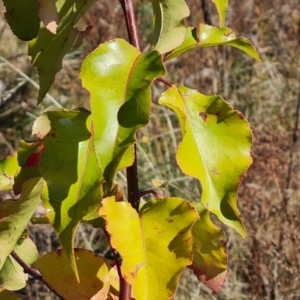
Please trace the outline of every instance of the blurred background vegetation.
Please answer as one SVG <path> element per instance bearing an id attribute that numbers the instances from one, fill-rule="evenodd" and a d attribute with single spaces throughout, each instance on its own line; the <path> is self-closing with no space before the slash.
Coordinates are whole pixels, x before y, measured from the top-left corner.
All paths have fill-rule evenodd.
<path id="1" fill-rule="evenodd" d="M 229 257 L 229 274 L 221 294 L 214 295 L 189 272 L 184 272 L 176 296 L 176 300 L 195 299 L 274 299 L 295 300 L 300 298 L 300 148 L 299 137 L 300 89 L 300 0 L 231 0 L 226 24 L 238 34 L 249 37 L 260 54 L 262 62 L 257 62 L 235 49 L 224 47 L 196 50 L 168 63 L 168 77 L 172 82 L 184 84 L 205 94 L 218 93 L 249 119 L 254 135 L 252 154 L 255 161 L 248 171 L 240 188 L 238 202 L 248 234 L 245 241 L 232 230 L 223 227 L 228 237 L 227 250 Z M 46 110 L 55 108 L 55 102 L 50 97 L 37 107 L 37 89 L 34 83 L 38 82 L 37 75 L 28 58 L 26 44 L 17 40 L 12 34 L 3 17 L 4 10 L 0 3 L 0 159 L 16 150 L 21 138 L 31 140 L 31 127 L 35 118 Z M 139 133 L 138 152 L 140 180 L 141 189 L 153 188 L 152 178 L 161 182 L 168 181 L 168 194 L 184 196 L 188 199 L 198 199 L 201 191 L 199 185 L 193 180 L 186 178 L 176 166 L 175 155 L 180 132 L 175 116 L 171 111 L 157 105 L 157 97 L 166 87 L 156 83 L 153 92 L 153 113 L 150 124 Z M 89 107 L 89 94 L 82 88 L 78 75 L 81 63 L 85 56 L 102 42 L 116 37 L 127 38 L 122 11 L 118 0 L 103 1 L 99 0 L 78 26 L 93 25 L 93 30 L 80 48 L 65 57 L 62 69 L 49 93 L 64 107 L 69 108 L 81 106 Z M 193 14 L 186 23 L 195 26 L 200 22 L 218 26 L 218 16 L 211 0 L 186 0 Z M 59 246 L 56 235 L 48 225 L 29 225 L 29 234 L 37 244 L 41 255 Z M 135 0 L 135 5 L 142 47 L 147 50 L 152 23 L 151 2 Z M 104 238 L 98 230 L 82 225 L 78 230 L 76 246 L 95 250 L 100 254 L 108 249 L 100 245 Z M 20 299 L 56 299 L 51 293 L 37 282 L 30 280 L 28 286 L 19 293 Z M 117 183 L 125 187 L 125 176 L 121 172 L 117 178 Z M 1 200 L 14 195 L 0 194 Z"/>

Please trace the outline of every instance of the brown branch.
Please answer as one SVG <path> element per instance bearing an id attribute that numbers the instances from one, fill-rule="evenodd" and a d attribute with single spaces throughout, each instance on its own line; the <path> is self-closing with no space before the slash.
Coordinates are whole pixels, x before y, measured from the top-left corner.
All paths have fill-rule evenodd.
<path id="1" fill-rule="evenodd" d="M 65 299 L 57 292 L 55 290 L 51 285 L 47 283 L 41 274 L 41 273 L 27 265 L 19 256 L 15 251 L 12 251 L 10 255 L 14 258 L 23 269 L 25 274 L 26 273 L 29 274 L 31 276 L 35 279 L 41 282 L 46 286 L 56 295 L 63 300 Z"/>
<path id="2" fill-rule="evenodd" d="M 134 145 L 134 157 L 135 157 L 133 165 L 127 168 L 127 178 L 128 196 L 128 200 L 131 205 L 138 211 L 140 202 L 140 195 L 138 181 L 137 161 L 136 156 L 136 145 Z M 122 7 L 126 22 L 126 24 L 129 40 L 130 43 L 140 51 L 140 47 L 138 35 L 134 10 L 133 4 L 132 0 L 119 0 Z M 131 300 L 131 285 L 125 281 L 125 280 L 121 275 L 120 280 L 120 300 Z"/>
<path id="3" fill-rule="evenodd" d="M 127 30 L 130 43 L 139 50 L 140 50 L 139 38 L 138 37 L 136 22 L 133 4 L 132 0 L 119 0 L 120 3 L 122 7 L 124 14 L 125 17 Z"/>
<path id="4" fill-rule="evenodd" d="M 111 240 L 108 232 L 106 231 L 108 230 L 104 230 L 105 235 L 107 239 L 111 249 L 115 263 L 119 277 L 122 278 L 122 274 L 121 272 L 120 265 L 117 255 L 116 251 L 111 244 Z"/>
<path id="5" fill-rule="evenodd" d="M 120 282 L 119 284 L 120 288 L 120 297 L 123 295 L 129 295 L 129 299 L 131 299 L 131 287 L 125 280 L 122 275 L 121 270 L 121 266 L 120 261 L 117 256 L 117 252 L 113 247 L 111 244 L 111 241 L 109 233 L 105 230 L 104 231 L 104 232 L 109 243 L 113 257 L 117 270 Z"/>

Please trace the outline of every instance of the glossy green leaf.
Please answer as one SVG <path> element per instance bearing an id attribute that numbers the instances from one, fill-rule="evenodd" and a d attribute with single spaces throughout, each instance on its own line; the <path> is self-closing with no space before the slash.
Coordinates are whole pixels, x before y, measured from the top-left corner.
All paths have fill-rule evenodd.
<path id="1" fill-rule="evenodd" d="M 242 224 L 239 211 L 237 205 L 237 190 L 245 172 L 252 162 L 250 154 L 250 149 L 252 141 L 252 134 L 248 123 L 242 114 L 232 109 L 232 107 L 219 96 L 215 95 L 211 96 L 206 96 L 194 90 L 181 86 L 178 88 L 174 86 L 162 94 L 159 102 L 169 107 L 174 110 L 180 120 L 183 138 L 179 146 L 177 154 L 177 161 L 180 167 L 185 174 L 195 177 L 201 182 L 202 188 L 201 202 L 208 210 L 216 214 L 223 223 L 236 229 L 241 235 L 245 237 L 245 231 Z"/>
<path id="2" fill-rule="evenodd" d="M 204 24 L 199 24 L 199 28 L 188 27 L 184 42 L 179 46 L 172 51 L 165 55 L 164 60 L 169 60 L 178 56 L 188 51 L 198 48 L 209 47 L 223 45 L 228 45 L 236 48 L 246 53 L 255 59 L 259 60 L 259 55 L 251 43 L 247 38 L 243 37 L 237 37 L 235 33 L 231 29 L 226 27 L 220 28 Z"/>
<path id="3" fill-rule="evenodd" d="M 118 251 L 122 257 L 123 261 L 121 268 L 125 280 L 133 286 L 134 292 L 137 300 L 144 299 L 170 299 L 174 293 L 181 273 L 184 267 L 191 264 L 193 239 L 191 233 L 192 226 L 199 217 L 195 209 L 187 202 L 179 198 L 170 198 L 157 200 L 153 200 L 144 205 L 139 214 L 126 202 L 116 202 L 114 197 L 104 199 L 99 214 L 107 221 L 106 228 L 111 237 L 111 244 Z"/>
<path id="4" fill-rule="evenodd" d="M 225 252 L 226 238 L 225 234 L 215 225 L 214 225 L 210 219 L 208 210 L 202 208 L 200 214 L 200 219 L 195 224 L 192 230 L 193 238 L 194 236 L 193 253 L 194 253 L 192 266 L 189 266 L 194 272 L 200 281 L 206 284 L 216 293 L 218 293 L 222 287 L 226 278 L 227 272 L 227 256 Z"/>
<path id="5" fill-rule="evenodd" d="M 46 183 L 43 195 L 43 201 L 44 205 L 47 210 L 47 215 L 58 234 L 62 245 L 66 252 L 70 260 L 75 272 L 76 270 L 75 261 L 73 255 L 73 238 L 78 224 L 84 217 L 98 208 L 101 200 L 101 185 L 103 180 L 101 171 L 98 165 L 96 156 L 93 145 L 92 120 L 90 113 L 83 111 L 50 111 L 36 119 L 34 126 L 33 133 L 38 135 L 43 146 L 39 164 L 39 170 Z"/>
<path id="6" fill-rule="evenodd" d="M 178 46 L 183 42 L 186 32 L 185 21 L 184 19 L 189 16 L 190 12 L 188 6 L 184 0 L 151 0 L 153 9 L 154 19 L 154 27 L 153 32 L 150 43 L 154 48 L 161 53 L 165 53 L 172 50 Z"/>
<path id="7" fill-rule="evenodd" d="M 224 27 L 226 17 L 228 9 L 228 0 L 211 0 L 215 3 L 219 16 L 219 25 L 220 27 Z"/>
<path id="8" fill-rule="evenodd" d="M 139 51 L 124 40 L 116 39 L 102 44 L 84 59 L 80 75 L 84 87 L 90 92 L 91 98 L 91 106 L 93 118 L 95 143 L 95 148 L 99 164 L 102 168 L 107 186 L 107 192 L 112 187 L 114 175 L 121 165 L 125 167 L 132 164 L 133 158 L 132 146 L 135 141 L 135 132 L 148 123 L 149 119 L 151 104 L 151 92 L 150 87 L 153 80 L 165 73 L 160 54 L 156 51 L 149 52 L 141 54 Z M 127 154 L 127 159 L 122 161 L 126 152 Z"/>
<path id="9" fill-rule="evenodd" d="M 0 272 L 0 286 L 6 289 L 15 291 L 24 288 L 26 284 L 28 278 L 28 274 L 24 273 L 23 269 L 11 255 L 9 255 L 6 260 Z M 38 252 L 35 245 L 28 237 L 24 239 L 20 239 L 14 250 L 19 257 L 29 266 L 33 264 L 38 258 Z"/>
<path id="10" fill-rule="evenodd" d="M 14 177 L 18 170 L 19 169 L 17 157 L 17 153 L 15 153 L 1 160 L 0 161 L 0 191 L 12 189 L 14 182 Z"/>
<path id="11" fill-rule="evenodd" d="M 74 253 L 79 275 L 79 282 L 77 279 L 70 265 L 65 251 L 61 250 L 53 251 L 39 258 L 39 260 L 32 266 L 41 272 L 43 277 L 50 285 L 54 287 L 57 293 L 61 295 L 65 299 L 82 299 L 103 300 L 107 298 L 110 284 L 109 279 L 108 269 L 105 263 L 104 259 L 87 250 L 81 249 L 75 249 L 75 253 Z"/>
<path id="12" fill-rule="evenodd" d="M 6 9 L 5 17 L 13 33 L 21 40 L 28 41 L 36 37 L 38 33 L 40 27 L 40 23 L 38 13 L 38 5 L 37 0 L 3 0 L 4 5 Z"/>
<path id="13" fill-rule="evenodd" d="M 33 178 L 28 180 L 23 184 L 21 196 L 19 200 L 6 200 L 0 204 L 0 269 L 1 269 L 6 259 L 13 249 L 14 249 L 17 242 L 24 231 L 25 230 L 30 219 L 34 213 L 38 205 L 41 200 L 41 194 L 43 186 L 43 181 L 39 178 Z"/>
<path id="14" fill-rule="evenodd" d="M 54 33 L 49 30 L 49 26 L 42 24 L 37 37 L 29 42 L 29 54 L 32 58 L 32 63 L 37 69 L 39 75 L 40 87 L 38 99 L 38 103 L 41 102 L 54 81 L 56 73 L 60 71 L 62 67 L 62 60 L 65 54 L 73 48 L 79 46 L 85 36 L 90 30 L 92 28 L 88 28 L 84 31 L 80 31 L 74 27 L 77 21 L 96 0 L 56 0 L 56 6 L 59 20 L 58 24 L 52 24 L 56 29 L 56 33 Z"/>
<path id="15" fill-rule="evenodd" d="M 19 299 L 16 294 L 15 294 L 10 291 L 0 288 L 0 300 L 19 300 Z"/>

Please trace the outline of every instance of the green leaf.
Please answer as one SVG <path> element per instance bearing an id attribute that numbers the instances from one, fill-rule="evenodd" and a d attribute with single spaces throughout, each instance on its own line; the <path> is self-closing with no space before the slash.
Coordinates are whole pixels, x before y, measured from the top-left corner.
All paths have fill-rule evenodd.
<path id="1" fill-rule="evenodd" d="M 107 221 L 106 228 L 111 236 L 111 244 L 118 251 L 122 257 L 123 261 L 121 268 L 125 280 L 133 286 L 136 299 L 170 299 L 174 293 L 177 285 L 179 277 L 184 267 L 191 264 L 192 254 L 192 245 L 193 241 L 191 233 L 191 229 L 195 222 L 199 218 L 198 214 L 189 203 L 179 198 L 170 198 L 157 200 L 153 200 L 144 205 L 139 214 L 126 202 L 116 202 L 114 197 L 104 199 L 99 214 Z"/>
<path id="2" fill-rule="evenodd" d="M 76 273 L 76 266 L 73 254 L 73 239 L 78 223 L 87 215 L 94 211 L 100 206 L 101 198 L 101 185 L 103 181 L 102 174 L 97 162 L 96 156 L 93 145 L 92 120 L 90 113 L 82 111 L 72 111 L 61 110 L 57 111 L 49 111 L 35 120 L 33 133 L 38 133 L 43 148 L 39 164 L 39 170 L 46 183 L 43 193 L 43 201 L 50 222 L 54 227 L 58 234 L 62 245 L 65 250 Z"/>
<path id="3" fill-rule="evenodd" d="M 243 37 L 237 37 L 235 33 L 231 29 L 226 27 L 220 28 L 204 24 L 199 24 L 199 29 L 191 27 L 188 27 L 184 42 L 179 46 L 172 51 L 166 54 L 164 58 L 165 61 L 172 59 L 188 51 L 193 50 L 197 48 L 209 47 L 223 45 L 228 45 L 236 48 L 246 53 L 255 59 L 259 60 L 259 55 L 251 43 L 247 38 Z"/>
<path id="4" fill-rule="evenodd" d="M 154 18 L 154 28 L 150 43 L 154 48 L 161 53 L 165 53 L 172 50 L 178 46 L 183 42 L 186 32 L 185 21 L 184 19 L 189 16 L 190 12 L 188 6 L 184 0 L 151 0 L 153 8 Z"/>
<path id="5" fill-rule="evenodd" d="M 99 165 L 103 171 L 107 187 L 107 193 L 112 186 L 115 173 L 120 168 L 120 164 L 124 167 L 132 164 L 133 158 L 132 146 L 135 142 L 135 132 L 148 123 L 151 106 L 151 93 L 150 86 L 154 79 L 165 73 L 160 54 L 156 51 L 141 54 L 139 51 L 124 40 L 117 39 L 102 44 L 90 54 L 85 59 L 82 66 L 80 76 L 83 86 L 90 92 L 91 98 L 91 106 L 93 118 L 95 143 L 95 148 Z M 122 159 L 127 152 L 127 160 Z"/>
<path id="6" fill-rule="evenodd" d="M 9 255 L 0 271 L 0 286 L 6 289 L 15 291 L 21 289 L 25 287 L 28 276 L 23 270 L 23 269 L 11 255 Z M 38 258 L 38 252 L 34 243 L 28 238 L 24 239 L 21 239 L 19 244 L 17 244 L 14 250 L 23 261 L 29 266 L 33 264 Z"/>
<path id="7" fill-rule="evenodd" d="M 188 268 L 192 269 L 197 276 L 199 280 L 206 284 L 216 293 L 218 293 L 222 287 L 226 278 L 227 270 L 227 256 L 225 252 L 226 237 L 222 230 L 212 223 L 209 216 L 209 211 L 203 208 L 200 214 L 200 220 L 197 221 L 193 227 L 192 232 L 194 238 L 193 251 L 194 253 L 192 265 Z"/>
<path id="8" fill-rule="evenodd" d="M 215 3 L 219 16 L 219 25 L 220 27 L 224 27 L 226 17 L 228 9 L 228 0 L 211 0 Z"/>
<path id="9" fill-rule="evenodd" d="M 40 27 L 40 23 L 38 13 L 38 5 L 37 0 L 3 0 L 4 5 L 6 9 L 5 17 L 13 33 L 21 40 L 28 41 L 36 37 L 38 33 Z"/>
<path id="10" fill-rule="evenodd" d="M 89 27 L 84 31 L 80 31 L 76 28 L 74 26 L 78 20 L 96 0 L 57 0 L 56 5 L 59 22 L 54 26 L 56 33 L 51 32 L 49 26 L 42 24 L 37 36 L 38 37 L 29 42 L 29 54 L 32 58 L 32 64 L 37 68 L 39 76 L 40 86 L 38 100 L 38 104 L 42 101 L 55 79 L 56 73 L 60 71 L 62 67 L 62 60 L 65 54 L 73 48 L 79 46 L 86 35 L 87 35 L 91 28 Z"/>
<path id="11" fill-rule="evenodd" d="M 14 182 L 14 176 L 17 172 L 19 167 L 18 164 L 17 157 L 17 153 L 15 153 L 7 157 L 2 160 L 0 160 L 0 191 L 12 189 Z"/>
<path id="12" fill-rule="evenodd" d="M 19 298 L 13 293 L 7 290 L 3 289 L 0 286 L 0 300 L 19 300 Z"/>
<path id="13" fill-rule="evenodd" d="M 87 250 L 81 249 L 75 249 L 75 253 L 74 253 L 79 275 L 79 282 L 76 278 L 68 260 L 68 256 L 65 251 L 61 250 L 53 251 L 39 258 L 39 260 L 32 266 L 38 270 L 39 270 L 46 282 L 55 288 L 56 292 L 60 294 L 65 299 L 85 299 L 102 300 L 107 298 L 110 284 L 109 279 L 108 269 L 105 263 L 104 259 Z"/>
<path id="14" fill-rule="evenodd" d="M 248 123 L 242 114 L 232 109 L 232 107 L 219 96 L 215 95 L 211 96 L 205 96 L 194 90 L 181 86 L 178 88 L 175 85 L 162 94 L 159 103 L 167 106 L 174 110 L 180 121 L 182 131 L 183 139 L 179 146 L 177 154 L 177 161 L 180 167 L 185 174 L 195 177 L 201 182 L 202 188 L 201 202 L 208 210 L 216 214 L 223 223 L 236 229 L 241 235 L 245 237 L 245 231 L 242 224 L 236 201 L 237 197 L 237 190 L 245 172 L 252 162 L 250 154 L 250 149 L 252 141 L 252 134 Z"/>
<path id="15" fill-rule="evenodd" d="M 41 194 L 43 186 L 43 180 L 39 178 L 33 178 L 28 180 L 23 184 L 21 196 L 19 200 L 6 200 L 0 204 L 0 242 L 1 240 L 0 249 L 0 269 L 1 269 L 6 259 L 11 252 L 14 248 L 18 240 L 25 230 L 30 219 L 34 213 L 41 199 Z"/>
<path id="16" fill-rule="evenodd" d="M 88 215 L 83 218 L 82 221 L 91 225 L 94 227 L 99 227 L 97 228 L 105 229 L 105 220 L 101 217 L 99 215 L 99 208 L 97 208 L 97 209 Z M 114 196 L 116 201 L 124 201 L 124 194 L 122 190 L 120 189 L 118 185 L 114 184 L 113 185 L 109 193 L 103 195 L 103 199 L 107 197 Z M 103 186 L 104 186 L 103 189 L 104 190 L 108 189 L 105 187 L 106 183 L 104 181 Z"/>
<path id="17" fill-rule="evenodd" d="M 20 194 L 22 189 L 22 185 L 30 178 L 41 177 L 38 167 L 40 157 L 41 149 L 39 146 L 39 143 L 28 143 L 23 140 L 21 140 L 19 145 L 17 158 L 19 166 L 20 166 L 15 176 L 13 188 L 14 192 L 16 195 Z"/>

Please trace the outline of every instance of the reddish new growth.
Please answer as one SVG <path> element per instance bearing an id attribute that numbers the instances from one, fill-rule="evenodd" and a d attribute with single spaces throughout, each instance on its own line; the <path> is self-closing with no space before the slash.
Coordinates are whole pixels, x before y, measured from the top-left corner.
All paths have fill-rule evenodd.
<path id="1" fill-rule="evenodd" d="M 39 143 L 38 152 L 37 152 L 30 154 L 25 163 L 24 166 L 29 167 L 33 167 L 38 165 L 39 164 L 40 156 L 42 152 L 43 148 L 43 143 L 42 145 L 40 141 Z"/>

